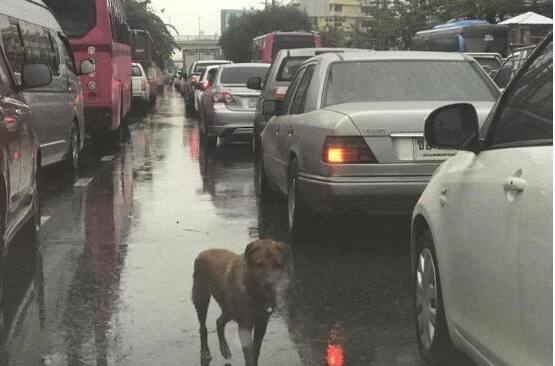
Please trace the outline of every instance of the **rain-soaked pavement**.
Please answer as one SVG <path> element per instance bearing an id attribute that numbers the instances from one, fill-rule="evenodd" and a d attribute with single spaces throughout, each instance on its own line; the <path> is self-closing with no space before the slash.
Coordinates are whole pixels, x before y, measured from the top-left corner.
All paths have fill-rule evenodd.
<path id="1" fill-rule="evenodd" d="M 259 237 L 287 240 L 285 205 L 279 201 L 258 205 L 254 196 L 252 152 L 247 144 L 230 144 L 208 152 L 199 142 L 196 121 L 185 117 L 183 100 L 169 93 L 159 100 L 155 111 L 132 126 L 132 143 L 122 147 L 113 155 L 98 155 L 87 151 L 77 184 L 55 168 L 46 171 L 42 180 L 42 230 L 37 242 L 22 234 L 12 245 L 4 275 L 4 321 L 2 363 L 8 365 L 200 365 L 198 326 L 191 297 L 193 259 L 207 248 L 224 248 L 241 253 L 248 242 Z M 315 223 L 316 229 L 302 242 L 292 243 L 295 270 L 290 288 L 279 312 L 271 317 L 260 358 L 259 365 L 345 365 L 410 366 L 423 365 L 417 356 L 411 306 L 411 288 L 408 250 L 409 222 L 407 218 L 349 218 L 333 219 Z M 234 358 L 226 362 L 219 353 L 214 323 L 220 312 L 213 300 L 208 315 L 209 342 L 213 358 L 211 365 L 244 365 L 243 357 L 234 323 L 228 326 L 227 335 Z"/>

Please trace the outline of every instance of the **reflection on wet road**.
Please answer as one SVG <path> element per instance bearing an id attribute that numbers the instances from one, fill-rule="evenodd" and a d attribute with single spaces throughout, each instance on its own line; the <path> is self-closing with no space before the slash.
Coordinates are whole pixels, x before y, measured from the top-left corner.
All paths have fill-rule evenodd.
<path id="1" fill-rule="evenodd" d="M 55 168 L 46 171 L 43 178 L 42 211 L 44 224 L 38 240 L 24 237 L 15 241 L 4 272 L 4 300 L 3 363 L 13 365 L 200 365 L 200 344 L 196 314 L 190 298 L 193 260 L 201 251 L 211 248 L 225 248 L 240 254 L 247 243 L 258 237 L 287 241 L 285 205 L 278 201 L 258 205 L 254 196 L 253 158 L 249 145 L 238 143 L 227 144 L 219 149 L 208 151 L 199 142 L 196 121 L 185 118 L 183 99 L 170 95 L 159 100 L 156 112 L 132 125 L 132 144 L 120 146 L 113 160 L 87 152 L 80 178 L 94 178 L 78 188 Z M 261 351 L 259 365 L 423 365 L 417 356 L 412 318 L 408 244 L 409 218 L 341 218 L 314 224 L 317 229 L 300 242 L 292 243 L 294 268 L 291 285 L 278 314 L 272 315 Z M 208 315 L 208 339 L 213 358 L 211 365 L 244 365 L 236 325 L 227 326 L 227 335 L 233 357 L 229 362 L 219 355 L 215 323 L 220 311 L 213 302 Z"/>

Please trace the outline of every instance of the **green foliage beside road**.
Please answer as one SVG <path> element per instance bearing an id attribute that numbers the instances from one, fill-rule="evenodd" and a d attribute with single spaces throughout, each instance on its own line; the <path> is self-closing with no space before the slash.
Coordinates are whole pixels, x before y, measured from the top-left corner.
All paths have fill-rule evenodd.
<path id="1" fill-rule="evenodd" d="M 162 60 L 168 60 L 177 46 L 176 42 L 161 18 L 155 14 L 151 6 L 151 0 L 127 0 L 126 5 L 127 19 L 130 27 L 134 29 L 140 29 L 148 31 L 152 36 L 157 51 L 161 53 Z M 163 65 L 158 66 L 163 67 Z"/>
<path id="2" fill-rule="evenodd" d="M 307 15 L 291 7 L 287 6 L 276 5 L 265 10 L 252 10 L 248 11 L 241 17 L 232 19 L 228 28 L 225 33 L 221 36 L 220 43 L 225 57 L 235 62 L 249 62 L 251 59 L 252 39 L 258 36 L 279 30 L 284 31 L 310 31 L 312 27 L 309 19 Z"/>

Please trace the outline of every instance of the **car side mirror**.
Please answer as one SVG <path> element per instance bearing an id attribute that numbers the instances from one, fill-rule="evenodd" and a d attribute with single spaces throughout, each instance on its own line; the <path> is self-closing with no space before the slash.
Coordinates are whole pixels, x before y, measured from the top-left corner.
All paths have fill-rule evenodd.
<path id="1" fill-rule="evenodd" d="M 262 110 L 262 114 L 267 117 L 278 116 L 282 114 L 282 101 L 272 100 L 264 100 L 263 103 Z"/>
<path id="2" fill-rule="evenodd" d="M 49 65 L 45 64 L 25 64 L 22 68 L 21 76 L 22 86 L 23 89 L 30 89 L 45 86 L 50 84 L 52 80 L 52 73 Z"/>
<path id="3" fill-rule="evenodd" d="M 80 70 L 79 70 L 81 75 L 87 75 L 95 72 L 96 71 L 96 67 L 94 61 L 89 59 L 86 59 L 82 61 L 80 65 Z"/>
<path id="4" fill-rule="evenodd" d="M 262 79 L 259 77 L 253 77 L 249 78 L 246 85 L 248 89 L 258 90 L 262 90 Z"/>
<path id="5" fill-rule="evenodd" d="M 433 111 L 427 118 L 425 122 L 425 138 L 428 145 L 433 148 L 462 150 L 467 151 L 478 152 L 479 148 L 479 127 L 477 111 L 472 104 L 463 103 L 444 106 Z"/>

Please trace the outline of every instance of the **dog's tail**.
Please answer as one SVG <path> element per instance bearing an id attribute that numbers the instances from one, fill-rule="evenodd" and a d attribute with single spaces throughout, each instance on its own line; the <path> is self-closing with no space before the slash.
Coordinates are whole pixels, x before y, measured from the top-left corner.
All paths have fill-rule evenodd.
<path id="1" fill-rule="evenodd" d="M 208 308 L 210 300 L 211 295 L 208 287 L 202 280 L 202 276 L 199 275 L 197 267 L 195 261 L 195 270 L 193 274 L 193 284 L 191 298 L 196 310 L 199 322 L 201 324 L 201 328 L 205 326 Z"/>

